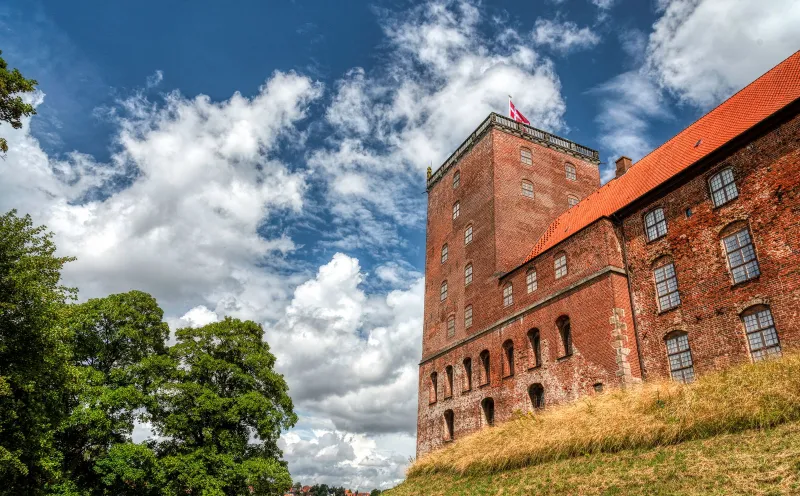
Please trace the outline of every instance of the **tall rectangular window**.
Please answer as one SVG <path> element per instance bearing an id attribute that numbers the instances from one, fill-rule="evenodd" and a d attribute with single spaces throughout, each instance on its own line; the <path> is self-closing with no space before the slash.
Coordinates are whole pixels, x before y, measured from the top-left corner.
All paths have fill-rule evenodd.
<path id="1" fill-rule="evenodd" d="M 567 163 L 565 166 L 565 170 L 566 178 L 569 180 L 576 180 L 576 167 L 571 164 Z"/>
<path id="2" fill-rule="evenodd" d="M 466 307 L 465 312 L 465 328 L 468 328 L 472 326 L 473 316 L 473 307 L 470 305 Z"/>
<path id="3" fill-rule="evenodd" d="M 742 317 L 745 325 L 751 355 L 754 361 L 759 361 L 772 356 L 780 356 L 781 352 L 781 348 L 771 312 L 769 308 L 764 309 L 747 314 Z"/>
<path id="4" fill-rule="evenodd" d="M 526 148 L 521 148 L 520 153 L 520 160 L 522 164 L 527 165 L 532 165 L 532 154 L 530 149 Z"/>
<path id="5" fill-rule="evenodd" d="M 693 363 L 688 341 L 688 335 L 684 333 L 679 333 L 667 339 L 666 343 L 671 375 L 674 380 L 685 383 L 690 382 L 694 379 Z"/>
<path id="6" fill-rule="evenodd" d="M 468 264 L 465 268 L 465 286 L 469 285 L 472 282 L 473 278 L 473 268 L 472 264 Z"/>
<path id="7" fill-rule="evenodd" d="M 566 255 L 562 253 L 556 257 L 555 262 L 554 260 L 555 278 L 557 279 L 567 275 L 567 264 Z"/>
<path id="8" fill-rule="evenodd" d="M 454 336 L 455 332 L 455 318 L 454 316 L 450 316 L 447 321 L 447 337 L 450 338 Z"/>
<path id="9" fill-rule="evenodd" d="M 526 180 L 522 180 L 522 195 L 529 198 L 533 198 L 534 197 L 534 193 L 533 184 L 532 182 Z"/>
<path id="10" fill-rule="evenodd" d="M 453 178 L 453 181 L 452 185 L 453 189 L 455 189 L 459 187 L 460 183 L 460 171 L 455 171 Z"/>
<path id="11" fill-rule="evenodd" d="M 448 296 L 448 292 L 447 281 L 443 281 L 440 287 L 440 301 L 444 301 L 447 297 Z"/>
<path id="12" fill-rule="evenodd" d="M 527 293 L 530 293 L 534 291 L 538 288 L 537 275 L 536 271 L 532 269 L 527 272 L 526 277 L 526 281 Z"/>
<path id="13" fill-rule="evenodd" d="M 729 265 L 734 282 L 737 283 L 757 277 L 760 272 L 749 230 L 745 228 L 723 239 L 724 244 L 728 259 Z"/>
<path id="14" fill-rule="evenodd" d="M 473 238 L 473 228 L 471 225 L 466 228 L 464 236 L 464 244 L 467 245 L 471 243 Z"/>
<path id="15" fill-rule="evenodd" d="M 652 241 L 666 235 L 667 231 L 667 224 L 665 218 L 664 212 L 662 208 L 658 208 L 645 215 L 645 224 L 648 241 Z"/>
<path id="16" fill-rule="evenodd" d="M 709 184 L 713 203 L 716 208 L 738 197 L 738 191 L 735 182 L 733 173 L 731 168 L 727 168 L 711 177 Z"/>
<path id="17" fill-rule="evenodd" d="M 446 244 L 442 246 L 441 253 L 441 263 L 445 263 L 447 261 L 448 257 L 448 245 Z"/>
<path id="18" fill-rule="evenodd" d="M 676 275 L 673 263 L 669 263 L 654 270 L 657 296 L 660 311 L 664 311 L 675 307 L 680 304 L 680 296 L 678 291 L 678 287 Z"/>
<path id="19" fill-rule="evenodd" d="M 503 302 L 504 306 L 508 306 L 512 304 L 513 302 L 513 287 L 510 283 L 503 288 Z"/>
<path id="20" fill-rule="evenodd" d="M 460 213 L 460 204 L 461 203 L 457 202 L 453 205 L 453 212 L 452 216 L 453 220 L 457 219 L 459 217 Z"/>

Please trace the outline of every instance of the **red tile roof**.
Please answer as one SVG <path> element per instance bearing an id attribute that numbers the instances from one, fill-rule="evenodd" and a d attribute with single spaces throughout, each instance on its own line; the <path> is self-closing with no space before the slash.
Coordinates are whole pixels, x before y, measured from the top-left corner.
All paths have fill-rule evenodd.
<path id="1" fill-rule="evenodd" d="M 609 216 L 624 207 L 716 150 L 785 106 L 800 98 L 800 51 L 798 51 L 747 86 L 636 163 L 623 175 L 610 181 L 554 220 L 545 233 L 536 243 L 525 262 L 529 261 L 602 217 Z"/>

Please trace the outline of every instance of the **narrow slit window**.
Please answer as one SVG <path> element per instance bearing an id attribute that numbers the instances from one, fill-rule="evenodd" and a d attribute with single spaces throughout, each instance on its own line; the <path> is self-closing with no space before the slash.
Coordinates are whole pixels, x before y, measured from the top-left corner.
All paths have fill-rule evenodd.
<path id="1" fill-rule="evenodd" d="M 479 356 L 481 364 L 482 372 L 482 384 L 488 384 L 490 377 L 490 355 L 488 350 L 483 350 Z"/>
<path id="2" fill-rule="evenodd" d="M 452 365 L 448 365 L 445 369 L 447 382 L 445 392 L 445 398 L 452 397 L 453 391 L 454 377 L 454 373 Z"/>
<path id="3" fill-rule="evenodd" d="M 470 305 L 466 307 L 465 312 L 465 328 L 468 328 L 472 326 L 473 316 L 473 307 Z"/>
<path id="4" fill-rule="evenodd" d="M 437 400 L 437 390 L 438 374 L 434 371 L 430 376 L 430 383 L 429 402 L 434 404 Z"/>
<path id="5" fill-rule="evenodd" d="M 563 357 L 569 356 L 573 354 L 573 342 L 571 332 L 571 325 L 569 317 L 564 316 L 558 319 L 557 324 L 562 343 L 564 353 Z"/>
<path id="6" fill-rule="evenodd" d="M 727 168 L 711 177 L 709 184 L 713 203 L 716 208 L 738 197 L 738 190 L 734 178 L 733 172 L 731 168 Z"/>
<path id="7" fill-rule="evenodd" d="M 678 306 L 681 302 L 678 287 L 676 274 L 673 263 L 669 263 L 655 269 L 654 273 L 659 309 L 662 312 Z"/>
<path id="8" fill-rule="evenodd" d="M 538 329 L 534 329 L 528 332 L 528 338 L 530 346 L 530 351 L 531 357 L 530 364 L 531 368 L 540 366 L 542 362 L 541 353 L 541 342 L 540 333 Z"/>
<path id="9" fill-rule="evenodd" d="M 472 388 L 472 362 L 471 358 L 465 358 L 463 362 L 464 372 L 464 378 L 463 387 L 464 391 L 470 391 Z"/>
<path id="10" fill-rule="evenodd" d="M 514 361 L 514 348 L 513 341 L 508 340 L 503 344 L 504 364 L 504 377 L 508 377 L 513 376 L 515 372 Z"/>
<path id="11" fill-rule="evenodd" d="M 674 380 L 685 383 L 690 382 L 694 380 L 694 375 L 693 362 L 688 340 L 688 334 L 681 332 L 673 335 L 667 339 L 666 344 L 671 376 Z"/>
<path id="12" fill-rule="evenodd" d="M 448 410 L 444 412 L 445 435 L 445 441 L 452 441 L 454 438 L 454 414 L 452 410 Z"/>
<path id="13" fill-rule="evenodd" d="M 750 234 L 748 229 L 744 229 L 724 238 L 723 241 L 734 283 L 742 282 L 757 277 L 760 273 L 759 266 Z"/>

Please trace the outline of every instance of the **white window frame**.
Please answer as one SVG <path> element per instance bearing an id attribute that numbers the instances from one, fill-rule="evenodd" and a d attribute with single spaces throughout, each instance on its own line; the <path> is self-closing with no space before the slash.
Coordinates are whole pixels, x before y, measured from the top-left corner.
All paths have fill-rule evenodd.
<path id="1" fill-rule="evenodd" d="M 468 305 L 465 309 L 465 328 L 468 328 L 472 326 L 473 318 L 473 309 L 472 305 Z"/>
<path id="2" fill-rule="evenodd" d="M 668 231 L 667 224 L 663 208 L 659 207 L 649 212 L 645 215 L 645 228 L 648 241 L 653 241 L 666 235 Z"/>
<path id="3" fill-rule="evenodd" d="M 505 308 L 513 304 L 513 285 L 510 283 L 503 287 L 503 304 Z"/>
<path id="4" fill-rule="evenodd" d="M 535 269 L 530 269 L 526 274 L 526 283 L 527 293 L 531 293 L 538 289 L 537 273 Z"/>
<path id="5" fill-rule="evenodd" d="M 693 360 L 687 334 L 681 332 L 674 335 L 666 340 L 667 358 L 671 376 L 676 381 L 684 383 L 693 382 L 695 375 L 693 365 Z"/>
<path id="6" fill-rule="evenodd" d="M 522 196 L 533 199 L 534 195 L 533 183 L 531 181 L 523 179 L 521 183 L 522 192 Z"/>
<path id="7" fill-rule="evenodd" d="M 713 175 L 709 180 L 709 187 L 712 200 L 714 207 L 719 207 L 729 202 L 738 197 L 738 190 L 732 168 L 728 167 Z"/>
<path id="8" fill-rule="evenodd" d="M 456 170 L 454 174 L 453 179 L 452 187 L 453 189 L 457 189 L 460 185 L 460 171 Z"/>
<path id="9" fill-rule="evenodd" d="M 448 244 L 444 244 L 442 247 L 441 254 L 441 264 L 445 263 L 448 259 Z"/>
<path id="10" fill-rule="evenodd" d="M 529 165 L 528 166 L 532 165 L 532 150 L 528 148 L 524 147 L 523 146 L 520 150 L 520 162 L 525 165 Z"/>
<path id="11" fill-rule="evenodd" d="M 452 219 L 455 220 L 459 217 L 460 213 L 460 202 L 456 201 L 453 205 L 453 210 Z"/>
<path id="12" fill-rule="evenodd" d="M 574 181 L 576 181 L 577 177 L 577 171 L 575 166 L 569 163 L 565 163 L 565 175 L 566 179 Z"/>
<path id="13" fill-rule="evenodd" d="M 455 316 L 452 315 L 448 317 L 447 322 L 447 337 L 450 338 L 454 336 L 455 332 Z"/>
<path id="14" fill-rule="evenodd" d="M 748 343 L 748 347 L 753 361 L 760 361 L 772 357 L 777 357 L 781 356 L 781 346 L 770 307 L 765 307 L 761 309 L 747 313 L 742 318 L 745 328 Z"/>
<path id="15" fill-rule="evenodd" d="M 754 245 L 749 228 L 746 227 L 723 238 L 723 244 L 729 269 L 734 285 L 760 276 L 760 268 L 756 254 Z"/>
<path id="16" fill-rule="evenodd" d="M 568 274 L 568 270 L 566 254 L 562 252 L 554 261 L 555 279 L 560 279 Z"/>
<path id="17" fill-rule="evenodd" d="M 577 197 L 573 195 L 569 195 L 568 198 L 568 208 L 571 208 L 577 205 L 580 201 Z"/>
<path id="18" fill-rule="evenodd" d="M 656 294 L 659 310 L 661 312 L 674 308 L 680 305 L 681 303 L 676 272 L 673 262 L 668 262 L 653 270 L 656 290 Z"/>
<path id="19" fill-rule="evenodd" d="M 470 225 L 465 229 L 464 244 L 466 245 L 470 244 L 472 242 L 473 238 L 473 227 L 474 226 Z"/>
<path id="20" fill-rule="evenodd" d="M 447 299 L 448 293 L 448 287 L 447 282 L 446 280 L 441 283 L 440 288 L 440 301 L 444 301 Z"/>
<path id="21" fill-rule="evenodd" d="M 470 263 L 465 266 L 465 286 L 467 286 L 472 283 L 473 277 L 473 267 L 472 263 Z"/>

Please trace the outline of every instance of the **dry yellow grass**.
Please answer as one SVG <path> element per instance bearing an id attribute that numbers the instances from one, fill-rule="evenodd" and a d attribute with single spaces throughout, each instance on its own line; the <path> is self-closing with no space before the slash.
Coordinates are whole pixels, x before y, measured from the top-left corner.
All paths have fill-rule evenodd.
<path id="1" fill-rule="evenodd" d="M 535 415 L 524 415 L 495 427 L 484 429 L 419 459 L 408 471 L 409 478 L 430 474 L 486 474 L 561 459 L 602 452 L 610 453 L 626 449 L 645 449 L 754 428 L 765 428 L 800 419 L 800 354 L 790 354 L 778 360 L 740 366 L 700 377 L 693 385 L 682 385 L 672 382 L 649 383 L 624 390 L 615 390 Z"/>

